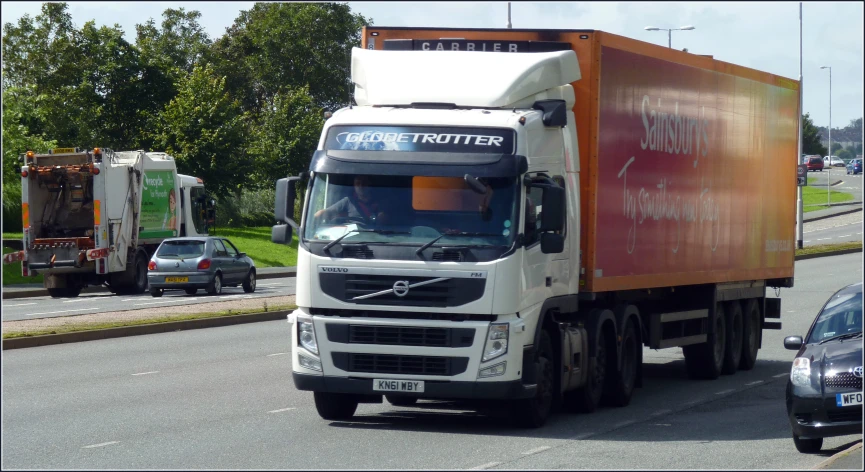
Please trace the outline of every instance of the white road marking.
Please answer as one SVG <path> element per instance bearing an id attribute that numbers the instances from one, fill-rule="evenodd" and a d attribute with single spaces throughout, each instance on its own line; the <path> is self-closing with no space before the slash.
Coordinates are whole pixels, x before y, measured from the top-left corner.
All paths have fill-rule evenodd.
<path id="1" fill-rule="evenodd" d="M 119 443 L 119 441 L 109 441 L 111 442 L 100 443 L 82 447 L 83 448 L 96 448 Z"/>
<path id="2" fill-rule="evenodd" d="M 716 392 L 715 395 L 722 395 L 733 392 L 736 390 L 734 389 L 729 389 L 720 392 Z"/>
<path id="3" fill-rule="evenodd" d="M 690 406 L 694 406 L 701 402 L 701 400 L 695 400 L 697 401 L 693 401 L 685 403 L 686 408 L 687 407 Z"/>
<path id="4" fill-rule="evenodd" d="M 759 380 L 745 384 L 747 386 L 756 385 L 764 382 L 762 381 L 764 380 Z"/>
<path id="5" fill-rule="evenodd" d="M 281 352 L 283 353 L 280 353 L 270 354 L 266 356 L 269 357 L 284 355 L 288 354 L 289 353 Z"/>
<path id="6" fill-rule="evenodd" d="M 784 372 L 786 373 L 777 374 L 779 375 L 774 375 L 773 378 L 778 378 L 783 377 L 788 375 L 788 373 Z"/>
<path id="7" fill-rule="evenodd" d="M 635 423 L 635 420 L 630 420 L 622 422 L 621 422 L 614 425 L 614 429 L 618 429 L 632 424 Z"/>
<path id="8" fill-rule="evenodd" d="M 34 302 L 32 303 L 26 303 L 11 305 L 6 305 L 7 308 L 16 307 L 27 306 L 32 305 L 36 305 L 36 303 Z"/>
<path id="9" fill-rule="evenodd" d="M 77 299 L 62 301 L 62 303 L 72 303 L 81 302 L 92 301 L 88 298 L 81 298 Z"/>
<path id="10" fill-rule="evenodd" d="M 139 297 L 137 298 L 133 298 L 119 300 L 122 302 L 133 301 L 139 300 L 144 297 Z"/>
<path id="11" fill-rule="evenodd" d="M 131 374 L 132 376 L 136 376 L 152 374 L 159 373 L 159 371 L 148 371 L 150 372 L 146 372 Z"/>
<path id="12" fill-rule="evenodd" d="M 793 313 L 796 311 L 794 310 L 788 310 L 787 313 Z"/>
<path id="13" fill-rule="evenodd" d="M 848 235 L 843 235 L 837 237 L 840 238 L 849 237 L 853 235 L 851 234 L 846 234 Z"/>
<path id="14" fill-rule="evenodd" d="M 35 313 L 25 314 L 25 316 L 33 316 L 51 314 L 66 313 L 71 312 L 84 311 L 93 309 L 97 309 L 95 307 L 93 308 L 86 308 L 78 309 L 62 310 L 58 311 L 48 312 Z"/>
<path id="15" fill-rule="evenodd" d="M 549 446 L 542 446 L 520 453 L 523 455 L 530 455 L 538 453 L 552 448 Z"/>
<path id="16" fill-rule="evenodd" d="M 497 466 L 501 464 L 501 462 L 491 462 L 475 467 L 474 467 L 468 470 L 481 470 L 486 469 Z"/>
<path id="17" fill-rule="evenodd" d="M 296 410 L 296 408 L 292 407 L 288 408 L 286 408 L 269 411 L 268 413 L 276 413 L 288 411 L 292 410 Z"/>
<path id="18" fill-rule="evenodd" d="M 670 424 L 653 424 L 656 426 L 663 426 L 668 427 L 672 425 Z"/>
<path id="19" fill-rule="evenodd" d="M 167 303 L 172 303 L 183 302 L 187 300 L 179 299 L 177 300 L 166 300 L 157 302 L 139 303 L 132 305 L 135 306 L 142 306 L 158 304 Z"/>
<path id="20" fill-rule="evenodd" d="M 660 416 L 671 412 L 671 410 L 667 409 L 663 409 L 650 414 L 650 417 Z"/>
<path id="21" fill-rule="evenodd" d="M 571 438 L 573 440 L 583 440 L 597 433 L 593 432 L 586 432 Z"/>

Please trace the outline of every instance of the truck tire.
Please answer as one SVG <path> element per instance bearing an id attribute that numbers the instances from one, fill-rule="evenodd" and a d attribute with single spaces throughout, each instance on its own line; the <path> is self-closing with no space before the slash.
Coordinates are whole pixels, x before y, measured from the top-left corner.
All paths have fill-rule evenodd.
<path id="1" fill-rule="evenodd" d="M 551 340 L 547 331 L 541 331 L 538 355 L 539 369 L 537 380 L 537 390 L 534 398 L 518 400 L 514 402 L 514 418 L 518 426 L 528 428 L 537 428 L 543 426 L 550 414 L 553 403 L 553 389 L 555 384 L 554 371 L 554 357 Z"/>
<path id="2" fill-rule="evenodd" d="M 142 251 L 136 251 L 130 262 L 128 262 L 125 270 L 121 273 L 115 274 L 111 282 L 112 292 L 121 295 L 130 295 L 143 293 L 148 289 L 147 270 L 147 263 L 146 258 Z"/>
<path id="3" fill-rule="evenodd" d="M 138 251 L 135 258 L 133 284 L 131 289 L 134 294 L 141 294 L 147 291 L 149 285 L 147 275 L 147 262 L 146 257 L 143 252 Z"/>
<path id="4" fill-rule="evenodd" d="M 217 273 L 208 285 L 206 289 L 206 292 L 211 295 L 218 295 L 222 293 L 222 278 L 221 274 Z"/>
<path id="5" fill-rule="evenodd" d="M 724 361 L 722 369 L 722 374 L 729 375 L 735 374 L 741 360 L 743 339 L 743 316 L 741 304 L 738 300 L 727 302 L 726 344 L 725 348 Z"/>
<path id="6" fill-rule="evenodd" d="M 588 367 L 589 371 L 586 385 L 576 390 L 565 393 L 564 403 L 567 410 L 574 412 L 586 413 L 590 413 L 596 410 L 600 404 L 604 391 L 605 385 L 609 383 L 607 379 L 608 371 L 608 356 L 606 338 L 602 332 L 598 334 L 598 338 L 590 340 L 591 343 L 597 346 L 597 352 L 594 358 L 590 358 Z"/>
<path id="7" fill-rule="evenodd" d="M 621 368 L 616 373 L 615 369 L 610 369 L 610 389 L 604 397 L 608 401 L 611 406 L 622 407 L 628 405 L 632 397 L 637 382 L 640 344 L 638 340 L 633 321 L 628 321 L 624 333 L 622 340 L 621 356 L 622 356 Z"/>
<path id="8" fill-rule="evenodd" d="M 720 302 L 716 304 L 714 325 L 709 327 L 706 343 L 684 346 L 683 351 L 685 358 L 686 369 L 690 378 L 697 379 L 715 380 L 720 376 L 724 361 L 726 344 L 726 316 L 724 304 Z"/>
<path id="9" fill-rule="evenodd" d="M 75 298 L 79 296 L 82 289 L 80 286 L 66 286 L 68 287 L 56 288 L 48 288 L 47 290 L 49 294 L 52 298 Z"/>
<path id="10" fill-rule="evenodd" d="M 749 299 L 744 306 L 743 315 L 743 332 L 742 353 L 739 368 L 741 370 L 751 370 L 755 365 L 760 344 L 761 328 L 761 316 L 758 299 Z"/>
<path id="11" fill-rule="evenodd" d="M 388 402 L 395 406 L 399 406 L 406 407 L 413 406 L 417 403 L 418 399 L 417 397 L 402 396 L 394 395 L 384 395 Z"/>
<path id="12" fill-rule="evenodd" d="M 321 418 L 332 421 L 345 420 L 351 418 L 355 413 L 359 402 L 355 396 L 348 394 L 342 394 L 319 392 L 314 392 L 314 400 L 317 411 Z"/>

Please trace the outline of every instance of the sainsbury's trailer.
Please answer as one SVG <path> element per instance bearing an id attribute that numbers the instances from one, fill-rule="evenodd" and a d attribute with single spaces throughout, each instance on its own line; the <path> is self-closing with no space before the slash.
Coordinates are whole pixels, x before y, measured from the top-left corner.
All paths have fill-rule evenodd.
<path id="1" fill-rule="evenodd" d="M 780 299 L 767 297 L 767 288 L 793 285 L 799 82 L 775 75 L 594 30 L 473 30 L 367 27 L 351 62 L 355 105 L 336 112 L 326 123 L 308 173 L 277 182 L 277 220 L 272 240 L 284 244 L 299 232 L 297 310 L 290 315 L 294 382 L 298 389 L 313 391 L 320 416 L 330 419 L 351 417 L 360 403 L 383 401 L 405 406 L 425 397 L 508 401 L 521 424 L 540 427 L 555 406 L 590 412 L 602 402 L 624 407 L 642 381 L 642 348 L 683 347 L 688 374 L 695 378 L 713 378 L 755 366 L 763 329 L 780 329 Z M 296 181 L 308 178 L 300 223 L 292 217 Z"/>

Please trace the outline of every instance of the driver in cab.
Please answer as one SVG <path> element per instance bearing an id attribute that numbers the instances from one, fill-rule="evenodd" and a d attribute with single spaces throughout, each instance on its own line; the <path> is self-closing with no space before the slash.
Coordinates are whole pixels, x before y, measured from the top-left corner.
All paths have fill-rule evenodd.
<path id="1" fill-rule="evenodd" d="M 353 186 L 354 190 L 352 195 L 341 199 L 329 207 L 318 211 L 314 214 L 314 218 L 318 221 L 327 221 L 337 217 L 347 218 L 355 221 L 360 220 L 368 222 L 386 223 L 387 219 L 386 215 L 382 212 L 378 203 L 373 199 L 369 176 L 359 175 L 354 178 Z"/>

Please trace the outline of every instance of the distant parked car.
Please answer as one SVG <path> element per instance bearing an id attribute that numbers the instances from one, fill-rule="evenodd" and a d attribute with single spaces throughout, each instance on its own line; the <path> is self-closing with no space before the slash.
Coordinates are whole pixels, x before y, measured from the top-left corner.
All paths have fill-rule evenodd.
<path id="1" fill-rule="evenodd" d="M 799 452 L 808 453 L 819 452 L 823 443 L 823 438 L 862 433 L 863 375 L 863 322 L 862 281 L 841 289 L 831 296 L 815 318 L 804 341 L 801 336 L 789 336 L 783 341 L 786 349 L 797 350 L 786 389 L 786 404 L 795 446 Z"/>
<path id="2" fill-rule="evenodd" d="M 858 174 L 863 172 L 863 163 L 861 158 L 857 158 L 855 159 L 851 159 L 848 163 L 846 167 L 847 171 L 847 174 Z"/>
<path id="3" fill-rule="evenodd" d="M 808 171 L 823 171 L 824 167 L 824 163 L 823 159 L 818 156 L 812 156 L 807 163 L 807 167 Z"/>
<path id="4" fill-rule="evenodd" d="M 198 289 L 204 289 L 209 294 L 221 294 L 224 286 L 242 286 L 245 292 L 250 293 L 256 290 L 256 270 L 253 261 L 244 253 L 239 251 L 227 238 L 212 237 L 188 237 L 165 239 L 148 264 L 148 279 L 152 297 L 161 297 L 165 290 L 185 290 L 186 294 L 194 295 Z"/>
<path id="5" fill-rule="evenodd" d="M 836 156 L 824 156 L 824 166 L 844 167 L 845 163 L 842 159 Z"/>

